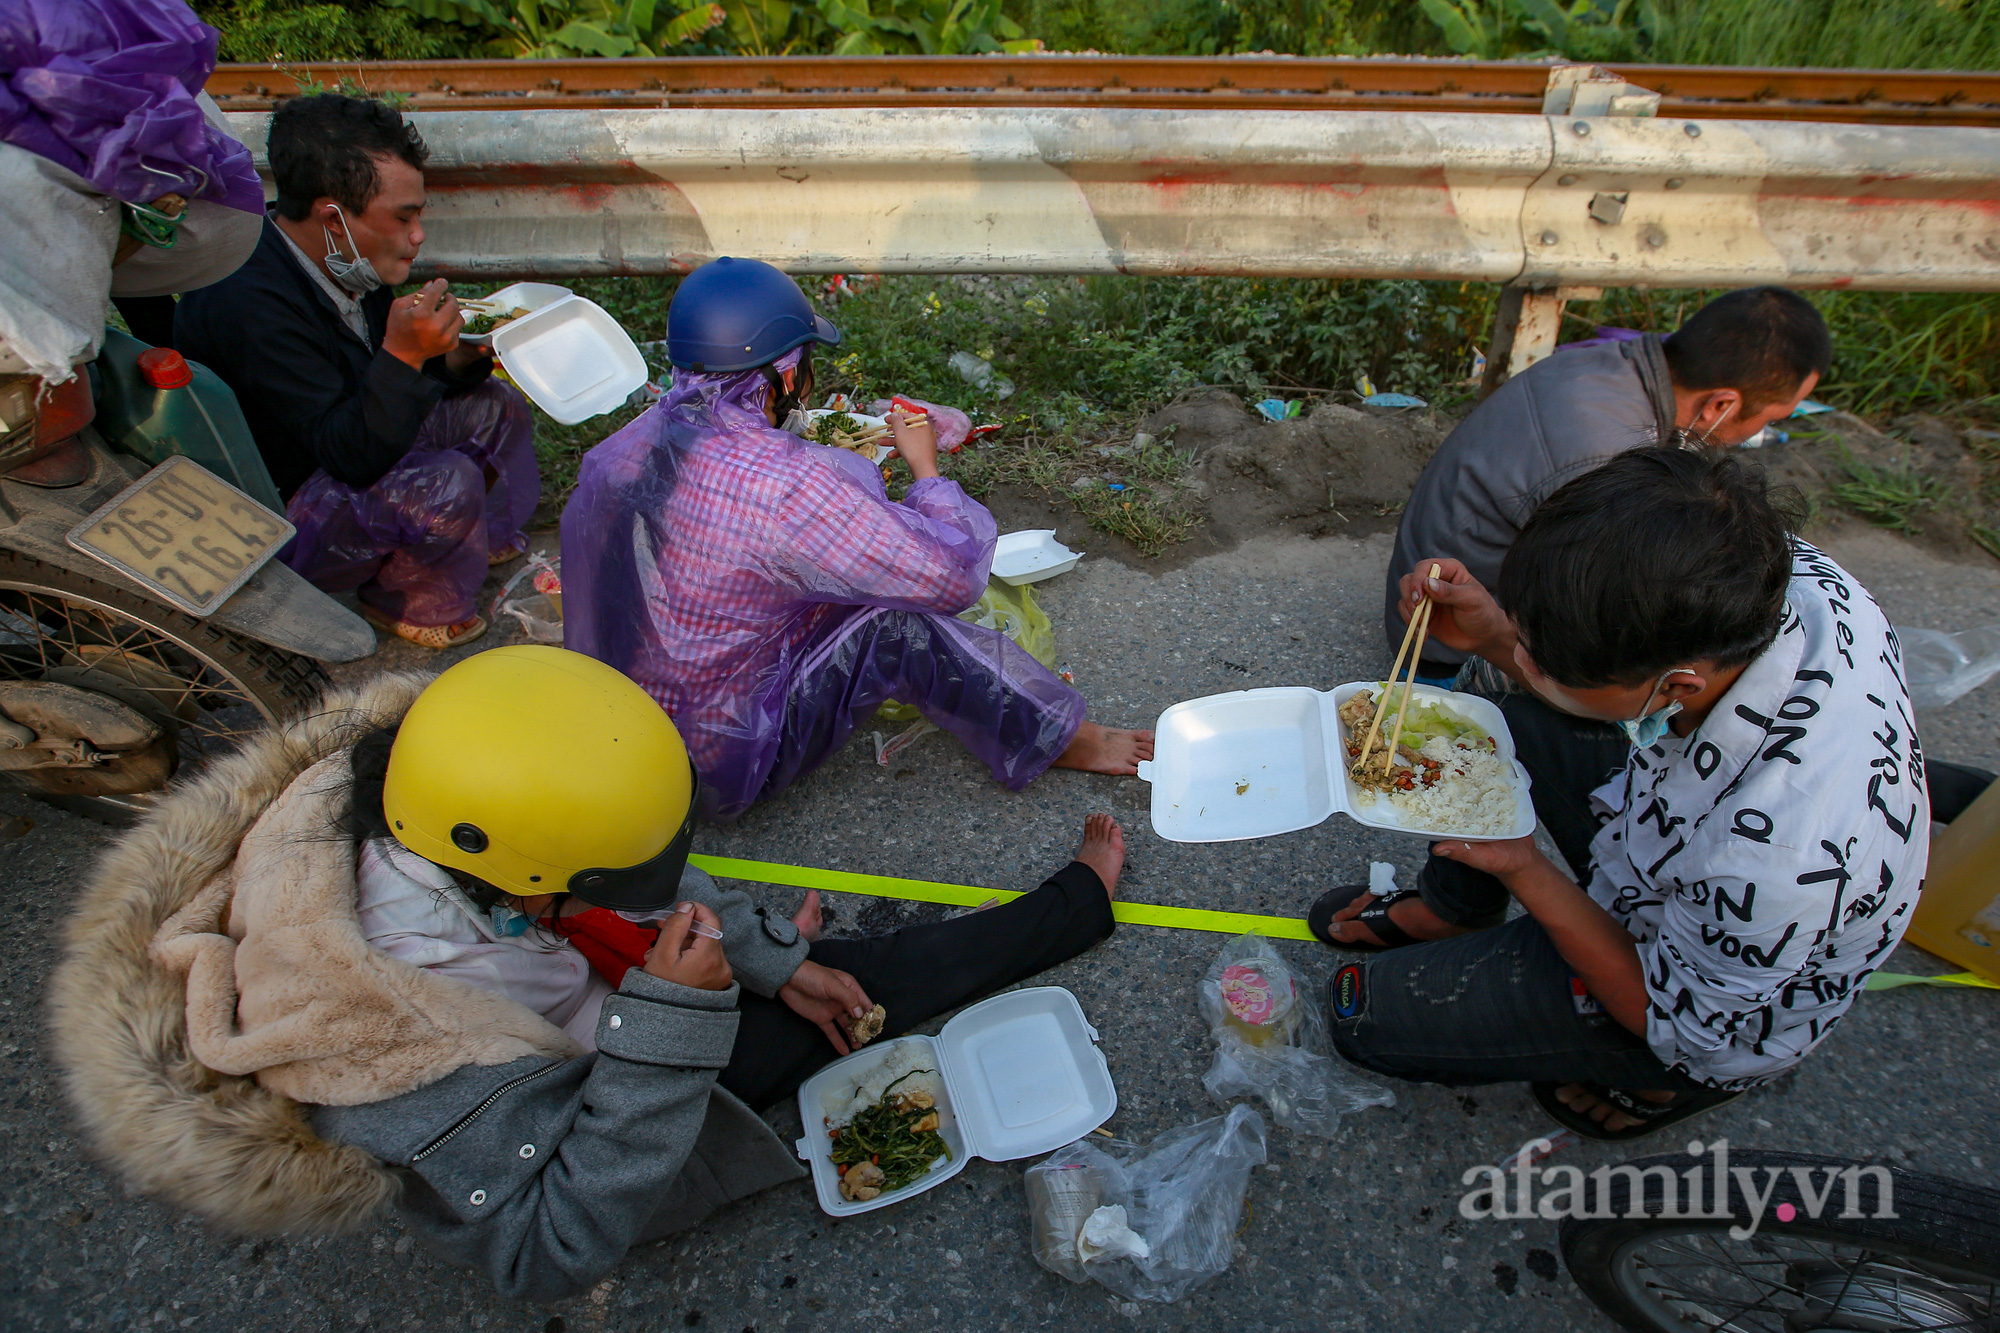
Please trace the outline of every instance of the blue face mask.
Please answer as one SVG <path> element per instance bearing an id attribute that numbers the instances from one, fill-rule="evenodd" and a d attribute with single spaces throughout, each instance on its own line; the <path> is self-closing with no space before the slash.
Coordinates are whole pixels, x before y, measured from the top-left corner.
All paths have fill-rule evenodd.
<path id="1" fill-rule="evenodd" d="M 532 922 L 529 917 L 502 903 L 495 903 L 489 910 L 489 919 L 495 934 L 501 938 L 515 938 L 525 934 Z"/>
<path id="2" fill-rule="evenodd" d="M 1666 734 L 1671 718 L 1683 710 L 1680 701 L 1674 701 L 1654 712 L 1647 712 L 1667 677 L 1689 669 L 1676 669 L 1662 674 L 1636 718 L 1621 721 L 1619 725 L 1635 748 L 1646 749 L 1656 744 Z"/>

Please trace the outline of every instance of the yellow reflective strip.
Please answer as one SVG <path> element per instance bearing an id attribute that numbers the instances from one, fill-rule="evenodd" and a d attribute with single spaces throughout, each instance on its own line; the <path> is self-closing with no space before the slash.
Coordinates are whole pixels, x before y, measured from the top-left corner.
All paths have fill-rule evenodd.
<path id="1" fill-rule="evenodd" d="M 993 901 L 1007 902 L 1022 896 L 1020 892 L 694 854 L 689 863 L 717 877 L 760 883 L 973 907 Z M 1113 903 L 1113 918 L 1123 924 L 1235 934 L 1257 929 L 1272 938 L 1314 940 L 1304 919 L 1193 909 L 1120 901 Z"/>

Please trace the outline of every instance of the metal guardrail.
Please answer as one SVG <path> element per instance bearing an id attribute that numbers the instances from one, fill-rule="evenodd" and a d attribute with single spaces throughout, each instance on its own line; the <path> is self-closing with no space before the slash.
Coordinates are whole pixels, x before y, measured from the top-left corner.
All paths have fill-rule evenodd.
<path id="1" fill-rule="evenodd" d="M 228 110 L 265 110 L 306 83 L 354 82 L 375 92 L 402 94 L 416 110 L 647 108 L 744 108 L 973 106 L 1279 110 L 1370 110 L 1540 114 L 1549 64 L 1418 58 L 1157 57 L 1046 54 L 1022 56 L 713 58 L 431 61 L 220 66 L 206 88 Z M 1663 96 L 1660 115 L 1681 118 L 2000 126 L 2000 73 L 1618 65 L 1613 73 Z"/>
<path id="2" fill-rule="evenodd" d="M 416 113 L 431 152 L 424 261 L 430 271 L 470 277 L 675 273 L 722 253 L 766 259 L 793 271 L 1240 274 L 1467 279 L 1547 287 L 1728 285 L 1770 281 L 1805 287 L 2000 290 L 2000 134 L 1963 127 L 1862 127 L 1738 121 L 1422 113 L 1003 108 L 838 109 L 576 110 Z M 267 115 L 235 115 L 235 129 L 260 155 Z"/>

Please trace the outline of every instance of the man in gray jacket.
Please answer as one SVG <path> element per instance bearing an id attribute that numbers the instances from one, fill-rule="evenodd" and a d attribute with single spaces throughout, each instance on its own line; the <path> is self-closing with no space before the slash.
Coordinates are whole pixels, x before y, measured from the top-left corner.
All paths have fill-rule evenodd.
<path id="1" fill-rule="evenodd" d="M 1563 483 L 1626 450 L 1674 440 L 1733 447 L 1787 416 L 1808 396 L 1830 367 L 1833 343 L 1819 311 L 1798 294 L 1776 286 L 1733 291 L 1706 304 L 1672 335 L 1562 349 L 1507 382 L 1461 421 L 1425 468 L 1404 511 L 1385 582 L 1384 625 L 1392 650 L 1401 640 L 1406 624 L 1397 613 L 1398 581 L 1422 557 L 1453 556 L 1484 586 L 1496 585 L 1501 562 L 1530 513 Z M 1429 643 L 1418 675 L 1449 680 L 1465 654 Z"/>

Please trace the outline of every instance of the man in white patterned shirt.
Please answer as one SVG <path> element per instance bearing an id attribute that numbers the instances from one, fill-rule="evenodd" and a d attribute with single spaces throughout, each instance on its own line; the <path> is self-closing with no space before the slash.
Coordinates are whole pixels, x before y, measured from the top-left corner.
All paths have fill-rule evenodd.
<path id="1" fill-rule="evenodd" d="M 1426 940 L 1337 971 L 1330 995 L 1338 1046 L 1357 1063 L 1401 1077 L 1456 1084 L 1527 1080 L 1557 1120 L 1593 1137 L 1633 1138 L 1702 1112 L 1789 1069 L 1828 1034 L 1907 926 L 1925 870 L 1931 814 L 1895 634 L 1866 591 L 1824 554 L 1793 538 L 1755 469 L 1721 452 L 1650 448 L 1630 452 L 1562 488 L 1538 509 L 1507 558 L 1494 596 L 1451 560 L 1436 580 L 1404 579 L 1406 614 L 1421 591 L 1435 601 L 1430 634 L 1486 658 L 1564 714 L 1621 724 L 1635 741 L 1625 768 L 1601 782 L 1602 747 L 1578 741 L 1546 711 L 1503 702 L 1541 817 L 1576 876 L 1567 876 L 1526 840 L 1439 843 L 1413 891 Z M 1499 925 L 1510 894 L 1528 914 Z M 1363 903 L 1366 920 L 1393 903 Z"/>

